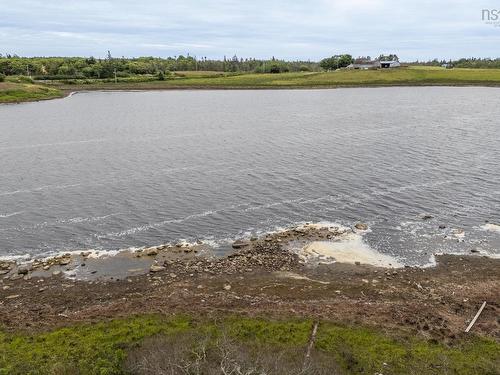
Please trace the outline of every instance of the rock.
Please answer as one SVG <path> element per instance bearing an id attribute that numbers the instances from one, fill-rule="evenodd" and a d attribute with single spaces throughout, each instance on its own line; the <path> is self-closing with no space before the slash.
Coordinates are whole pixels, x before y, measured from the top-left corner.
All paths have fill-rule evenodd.
<path id="1" fill-rule="evenodd" d="M 472 253 L 479 253 L 480 251 L 478 249 L 474 248 L 469 251 Z"/>
<path id="2" fill-rule="evenodd" d="M 30 269 L 29 267 L 25 266 L 20 266 L 17 271 L 19 275 L 27 275 L 29 273 Z"/>
<path id="3" fill-rule="evenodd" d="M 57 276 L 61 274 L 61 271 L 59 270 L 54 271 L 52 272 L 52 276 Z"/>
<path id="4" fill-rule="evenodd" d="M 66 258 L 61 258 L 58 263 L 61 265 L 67 265 L 71 262 L 71 258 L 69 257 L 64 257 Z"/>
<path id="5" fill-rule="evenodd" d="M 359 266 L 360 265 L 362 264 L 358 261 L 355 261 L 355 265 Z"/>
<path id="6" fill-rule="evenodd" d="M 178 276 L 174 273 L 170 273 L 169 275 L 171 278 L 175 278 Z"/>
<path id="7" fill-rule="evenodd" d="M 425 214 L 421 216 L 422 220 L 429 220 L 433 218 L 433 216 L 428 214 Z"/>
<path id="8" fill-rule="evenodd" d="M 363 230 L 364 231 L 368 230 L 368 225 L 364 223 L 356 223 L 354 227 L 359 230 Z"/>
<path id="9" fill-rule="evenodd" d="M 231 286 L 230 284 L 226 284 L 223 286 L 224 290 L 228 291 L 231 290 Z"/>
<path id="10" fill-rule="evenodd" d="M 439 229 L 446 229 L 446 225 L 442 224 L 440 226 L 439 224 Z"/>
<path id="11" fill-rule="evenodd" d="M 166 269 L 164 266 L 156 265 L 152 265 L 150 268 L 150 272 L 154 272 L 152 273 L 163 271 Z"/>
<path id="12" fill-rule="evenodd" d="M 233 248 L 235 249 L 239 249 L 250 245 L 249 244 L 247 241 L 241 240 L 236 240 L 232 245 Z"/>
<path id="13" fill-rule="evenodd" d="M 20 297 L 20 295 L 8 295 L 10 296 L 6 296 L 5 299 L 14 299 Z"/>
<path id="14" fill-rule="evenodd" d="M 6 285 L 5 286 L 4 285 L 2 289 L 4 290 L 6 290 L 10 289 L 10 286 Z"/>
<path id="15" fill-rule="evenodd" d="M 0 275 L 2 275 L 6 274 L 10 272 L 11 271 L 7 269 L 5 270 L 0 270 Z"/>
<path id="16" fill-rule="evenodd" d="M 158 249 L 154 247 L 149 248 L 145 249 L 145 254 L 148 256 L 154 256 L 158 254 Z"/>

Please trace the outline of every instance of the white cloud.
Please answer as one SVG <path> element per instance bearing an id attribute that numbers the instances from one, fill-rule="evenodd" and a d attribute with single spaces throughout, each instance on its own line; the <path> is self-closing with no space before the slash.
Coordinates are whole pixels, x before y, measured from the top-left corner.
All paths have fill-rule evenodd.
<path id="1" fill-rule="evenodd" d="M 159 56 L 185 54 L 219 57 L 236 53 L 241 56 L 316 59 L 339 52 L 349 52 L 355 55 L 377 55 L 381 52 L 395 52 L 405 59 L 423 59 L 436 57 L 453 58 L 464 56 L 489 56 L 498 52 L 492 46 L 498 45 L 500 29 L 481 22 L 481 8 L 499 8 L 495 0 L 476 2 L 461 0 L 422 1 L 354 0 L 312 0 L 307 2 L 275 1 L 211 0 L 145 0 L 140 2 L 129 0 L 43 0 L 19 0 L 2 7 L 2 20 L 0 24 L 0 51 L 25 55 L 88 55 L 103 56 L 109 48 L 117 56 L 155 55 Z"/>

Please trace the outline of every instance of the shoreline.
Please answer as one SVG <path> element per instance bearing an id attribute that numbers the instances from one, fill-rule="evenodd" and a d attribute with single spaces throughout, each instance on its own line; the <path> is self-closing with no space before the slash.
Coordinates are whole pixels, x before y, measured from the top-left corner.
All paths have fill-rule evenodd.
<path id="1" fill-rule="evenodd" d="M 328 90 L 343 89 L 366 88 L 388 88 L 395 87 L 399 88 L 422 87 L 447 87 L 468 88 L 472 87 L 485 88 L 500 88 L 500 82 L 458 82 L 420 82 L 366 83 L 340 84 L 322 84 L 300 85 L 214 85 L 206 84 L 200 85 L 190 84 L 182 85 L 148 84 L 148 82 L 128 83 L 103 83 L 83 85 L 73 85 L 75 86 L 60 84 L 48 84 L 41 81 L 36 81 L 34 86 L 56 89 L 60 92 L 60 96 L 52 96 L 37 98 L 28 98 L 16 101 L 2 101 L 0 96 L 0 105 L 18 104 L 68 98 L 76 94 L 90 92 L 137 92 L 160 91 L 228 91 L 293 90 Z"/>
<path id="2" fill-rule="evenodd" d="M 400 269 L 406 267 L 423 269 L 437 267 L 436 257 L 446 256 L 467 257 L 481 257 L 500 260 L 500 254 L 474 250 L 469 253 L 445 253 L 437 251 L 429 255 L 428 260 L 417 264 L 405 262 L 402 258 L 379 252 L 371 248 L 362 238 L 366 233 L 371 232 L 370 228 L 357 229 L 358 225 L 364 226 L 367 224 L 359 223 L 351 227 L 329 222 L 311 223 L 304 222 L 255 235 L 218 241 L 198 239 L 195 243 L 184 240 L 146 246 L 135 246 L 111 250 L 93 249 L 79 249 L 55 252 L 43 255 L 12 255 L 0 256 L 0 278 L 15 280 L 33 276 L 38 277 L 51 277 L 53 272 L 66 278 L 79 280 L 118 279 L 141 274 L 147 274 L 152 265 L 169 260 L 189 261 L 197 258 L 205 260 L 221 259 L 230 257 L 240 249 L 248 249 L 264 243 L 280 245 L 286 253 L 299 256 L 301 263 L 308 266 L 339 263 L 356 264 L 372 267 Z"/>
<path id="3" fill-rule="evenodd" d="M 9 329 L 38 330 L 69 324 L 149 313 L 174 314 L 242 314 L 250 316 L 303 317 L 349 322 L 357 321 L 361 324 L 381 325 L 388 329 L 405 329 L 443 341 L 454 340 L 481 303 L 487 300 L 487 307 L 475 329 L 478 335 L 500 338 L 499 304 L 496 297 L 500 294 L 499 272 L 500 260 L 481 256 L 437 255 L 435 267 L 425 268 L 405 266 L 394 268 L 386 268 L 354 261 L 348 262 L 305 261 L 300 252 L 291 251 L 289 245 L 333 240 L 343 232 L 340 228 L 319 228 L 312 225 L 302 225 L 289 230 L 233 242 L 234 252 L 224 257 L 205 256 L 201 244 L 173 246 L 162 245 L 141 250 L 123 257 L 93 258 L 88 254 L 72 257 L 53 258 L 53 264 L 40 265 L 36 268 L 14 269 L 0 278 L 0 323 Z M 70 277 L 75 267 L 89 277 Z M 127 270 L 124 274 L 105 275 L 106 270 Z"/>

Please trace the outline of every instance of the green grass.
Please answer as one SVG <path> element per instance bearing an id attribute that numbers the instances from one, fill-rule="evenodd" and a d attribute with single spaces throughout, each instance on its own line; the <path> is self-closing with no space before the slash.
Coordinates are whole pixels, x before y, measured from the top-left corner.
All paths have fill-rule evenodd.
<path id="1" fill-rule="evenodd" d="M 310 72 L 271 74 L 209 74 L 205 71 L 198 74 L 183 73 L 174 75 L 164 81 L 124 81 L 116 83 L 105 82 L 97 80 L 83 81 L 75 81 L 73 85 L 59 83 L 60 87 L 67 90 L 82 89 L 157 89 L 180 88 L 310 88 L 403 85 L 500 85 L 500 69 L 448 69 L 432 67 L 408 67 L 410 68 L 371 70 L 344 70 L 332 72 Z"/>
<path id="2" fill-rule="evenodd" d="M 193 332 L 204 332 L 210 337 L 217 337 L 223 331 L 237 342 L 257 348 L 299 348 L 300 352 L 306 349 L 313 322 L 305 320 L 277 320 L 229 317 L 218 321 L 194 320 L 187 317 L 164 318 L 157 316 L 140 316 L 92 324 L 81 324 L 35 334 L 11 333 L 0 333 L 0 374 L 28 374 L 32 375 L 53 374 L 124 374 L 123 365 L 127 352 L 139 348 L 144 339 L 157 335 L 178 335 Z M 500 374 L 500 344 L 490 339 L 474 337 L 459 341 L 452 348 L 399 333 L 386 334 L 373 329 L 342 326 L 331 323 L 321 323 L 317 334 L 316 349 L 336 362 L 345 374 L 442 374 Z"/>
<path id="3" fill-rule="evenodd" d="M 62 92 L 56 88 L 28 83 L 16 82 L 9 81 L 11 82 L 4 82 L 0 83 L 0 103 L 10 103 L 41 100 L 56 98 L 63 96 Z"/>
<path id="4" fill-rule="evenodd" d="M 96 90 L 146 90 L 169 89 L 255 89 L 300 88 L 368 87 L 375 86 L 468 85 L 500 86 L 500 69 L 446 69 L 438 67 L 427 67 L 417 66 L 413 67 L 394 69 L 366 70 L 341 70 L 333 72 L 307 72 L 272 74 L 252 74 L 209 72 L 173 72 L 163 81 L 158 81 L 156 76 L 146 75 L 140 75 L 118 78 L 118 83 L 111 79 L 74 79 L 70 80 L 45 82 L 47 85 L 29 84 L 29 77 L 7 77 L 6 82 L 0 84 L 0 103 L 17 102 L 56 98 L 62 96 L 61 91 Z"/>
<path id="5" fill-rule="evenodd" d="M 468 339 L 464 339 L 452 347 L 426 341 L 412 337 L 393 338 L 371 329 L 363 328 L 344 327 L 326 323 L 322 325 L 318 333 L 316 348 L 331 353 L 344 370 L 349 374 L 372 374 L 376 373 L 409 375 L 432 374 L 445 374 L 472 375 L 477 374 L 500 374 L 500 344 L 490 339 L 474 337 Z"/>

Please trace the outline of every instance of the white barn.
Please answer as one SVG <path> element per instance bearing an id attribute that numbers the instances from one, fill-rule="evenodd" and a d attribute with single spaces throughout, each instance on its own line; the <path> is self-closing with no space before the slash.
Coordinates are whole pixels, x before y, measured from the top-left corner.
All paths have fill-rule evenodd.
<path id="1" fill-rule="evenodd" d="M 394 61 L 380 61 L 380 67 L 383 68 L 396 68 L 401 66 L 402 65 L 398 62 L 400 61 L 392 60 Z"/>

